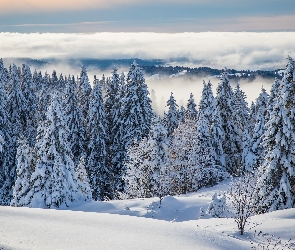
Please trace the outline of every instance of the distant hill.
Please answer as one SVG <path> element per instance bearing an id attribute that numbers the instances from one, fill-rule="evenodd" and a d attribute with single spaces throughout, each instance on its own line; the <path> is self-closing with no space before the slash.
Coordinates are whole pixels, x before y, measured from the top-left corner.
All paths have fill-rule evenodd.
<path id="1" fill-rule="evenodd" d="M 87 68 L 97 69 L 101 71 L 105 71 L 107 73 L 114 67 L 119 68 L 128 68 L 135 61 L 141 66 L 146 76 L 150 77 L 153 76 L 157 76 L 154 78 L 179 77 L 197 77 L 214 76 L 219 77 L 223 70 L 221 69 L 215 69 L 208 67 L 198 67 L 194 68 L 182 66 L 168 66 L 169 62 L 159 59 L 144 60 L 136 58 L 124 59 L 93 59 L 89 58 L 60 60 L 56 59 L 44 59 L 40 60 L 28 58 L 4 58 L 5 64 L 8 65 L 14 63 L 18 65 L 27 64 L 33 69 L 37 69 L 52 64 L 65 64 L 75 68 L 79 68 L 83 65 Z M 254 80 L 258 76 L 262 78 L 273 79 L 276 77 L 280 79 L 283 71 L 279 69 L 270 71 L 260 70 L 253 71 L 247 70 L 242 70 L 228 69 L 229 77 L 231 79 L 243 79 Z"/>

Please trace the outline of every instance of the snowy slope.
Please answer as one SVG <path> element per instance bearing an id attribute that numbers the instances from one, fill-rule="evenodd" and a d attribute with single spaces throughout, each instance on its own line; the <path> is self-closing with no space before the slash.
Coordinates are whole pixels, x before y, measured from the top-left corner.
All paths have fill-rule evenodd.
<path id="1" fill-rule="evenodd" d="M 255 247 L 259 244 L 266 245 L 267 240 L 274 234 L 271 244 L 275 244 L 276 238 L 281 237 L 282 241 L 281 246 L 291 238 L 295 239 L 295 208 L 252 217 L 250 224 L 246 228 L 246 233 L 243 237 L 238 235 L 233 219 L 204 219 L 198 220 L 200 207 L 207 207 L 213 194 L 226 189 L 227 181 L 213 188 L 203 189 L 198 192 L 176 197 L 169 196 L 164 199 L 160 209 L 157 198 L 102 202 L 91 202 L 77 205 L 69 210 L 53 210 L 25 208 L 0 207 L 0 249 L 251 249 L 251 241 Z"/>

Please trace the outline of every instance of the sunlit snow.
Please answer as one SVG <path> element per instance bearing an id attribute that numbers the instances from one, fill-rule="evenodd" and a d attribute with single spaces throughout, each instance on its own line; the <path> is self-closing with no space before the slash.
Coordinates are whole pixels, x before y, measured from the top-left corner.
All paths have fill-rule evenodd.
<path id="1" fill-rule="evenodd" d="M 246 228 L 245 235 L 240 236 L 233 219 L 219 218 L 199 219 L 199 211 L 201 207 L 207 208 L 214 192 L 221 193 L 227 188 L 228 181 L 211 188 L 203 189 L 198 192 L 179 196 L 169 196 L 164 198 L 161 208 L 159 208 L 158 198 L 107 201 L 103 202 L 90 202 L 77 205 L 64 210 L 26 208 L 0 207 L 0 249 L 138 249 L 248 249 L 252 246 L 256 247 L 265 245 L 268 239 L 272 238 L 270 244 L 275 244 L 281 237 L 280 249 L 284 249 L 283 246 L 290 238 L 294 239 L 295 217 L 295 208 L 252 217 Z"/>

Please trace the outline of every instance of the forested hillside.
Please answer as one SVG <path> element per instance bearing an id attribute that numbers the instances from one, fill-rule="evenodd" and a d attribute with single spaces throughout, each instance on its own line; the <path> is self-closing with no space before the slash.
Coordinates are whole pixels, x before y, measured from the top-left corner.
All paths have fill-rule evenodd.
<path id="1" fill-rule="evenodd" d="M 210 82 L 203 82 L 202 98 L 197 105 L 192 93 L 188 98 L 187 105 L 179 107 L 172 93 L 167 101 L 168 111 L 160 118 L 154 111 L 142 68 L 134 62 L 126 75 L 118 73 L 118 69 L 113 69 L 111 77 L 99 79 L 96 77 L 90 82 L 86 68 L 82 67 L 79 77 L 59 75 L 54 70 L 51 74 L 33 71 L 25 64 L 18 68 L 14 63 L 7 70 L 0 59 L 0 204 L 4 205 L 49 208 L 68 206 L 77 201 L 121 199 L 145 197 L 162 197 L 196 191 L 203 187 L 210 187 L 230 177 L 247 177 L 252 184 L 250 201 L 256 214 L 295 207 L 295 140 L 294 61 L 288 56 L 287 63 L 282 79 L 276 77 L 269 94 L 263 88 L 255 103 L 248 105 L 245 94 L 238 84 L 233 90 L 229 72 L 222 71 L 215 97 Z"/>

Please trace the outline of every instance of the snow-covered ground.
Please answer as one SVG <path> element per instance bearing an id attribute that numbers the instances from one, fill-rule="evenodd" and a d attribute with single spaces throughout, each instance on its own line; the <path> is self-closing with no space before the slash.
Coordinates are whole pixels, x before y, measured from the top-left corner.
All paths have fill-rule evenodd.
<path id="1" fill-rule="evenodd" d="M 260 249 L 268 244 L 274 244 L 281 240 L 277 248 L 268 247 L 268 249 L 295 249 L 295 244 L 289 248 L 283 245 L 291 238 L 295 239 L 295 208 L 252 217 L 246 228 L 246 234 L 240 237 L 233 219 L 218 218 L 204 219 L 198 219 L 200 207 L 207 208 L 213 193 L 225 191 L 228 181 L 211 188 L 203 189 L 198 192 L 175 197 L 169 196 L 163 199 L 161 208 L 159 208 L 159 198 L 98 202 L 92 202 L 81 204 L 62 210 L 54 210 L 26 208 L 0 207 L 0 249 L 114 249 L 216 249 L 250 249 L 254 247 Z"/>

